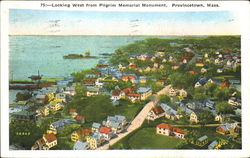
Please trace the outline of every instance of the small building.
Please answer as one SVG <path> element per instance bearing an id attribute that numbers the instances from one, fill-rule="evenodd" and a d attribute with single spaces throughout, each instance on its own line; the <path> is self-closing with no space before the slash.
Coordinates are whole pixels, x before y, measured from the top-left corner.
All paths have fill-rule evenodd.
<path id="1" fill-rule="evenodd" d="M 184 130 L 183 130 L 179 128 L 172 127 L 171 125 L 163 123 L 162 123 L 156 126 L 156 133 L 161 135 L 168 136 L 172 136 L 182 139 L 184 139 L 184 132 L 185 134 Z"/>
<path id="2" fill-rule="evenodd" d="M 239 129 L 237 123 L 224 123 L 226 124 L 221 124 L 220 126 L 216 128 L 216 132 L 224 135 L 234 134 L 238 133 Z"/>
<path id="3" fill-rule="evenodd" d="M 198 138 L 196 142 L 196 145 L 201 146 L 203 146 L 208 143 L 208 138 L 205 134 L 204 136 Z"/>
<path id="4" fill-rule="evenodd" d="M 87 91 L 86 95 L 89 96 L 93 96 L 101 94 L 100 93 L 100 88 L 98 87 L 87 87 Z"/>
<path id="5" fill-rule="evenodd" d="M 55 99 L 59 101 L 66 102 L 66 94 L 64 93 L 58 93 L 55 95 Z"/>
<path id="6" fill-rule="evenodd" d="M 149 120 L 153 120 L 154 122 L 154 120 L 164 116 L 165 114 L 165 113 L 161 106 L 157 106 L 153 108 L 152 108 L 147 115 L 147 119 Z"/>
<path id="7" fill-rule="evenodd" d="M 55 134 L 51 133 L 44 135 L 43 138 L 46 145 L 49 149 L 57 145 L 57 138 Z"/>
<path id="8" fill-rule="evenodd" d="M 75 87 L 71 86 L 72 87 L 66 87 L 63 93 L 68 94 L 66 95 L 74 96 L 76 94 Z"/>
<path id="9" fill-rule="evenodd" d="M 133 84 L 135 82 L 136 76 L 134 75 L 123 75 L 122 78 L 123 81 L 128 82 L 126 81 L 131 81 Z"/>
<path id="10" fill-rule="evenodd" d="M 93 133 L 91 136 L 87 136 L 87 143 L 89 144 L 89 148 L 91 149 L 95 149 L 99 146 L 105 141 L 104 137 L 101 133 L 97 132 Z"/>
<path id="11" fill-rule="evenodd" d="M 241 106 L 241 99 L 240 99 L 236 97 L 230 97 L 228 100 L 228 104 L 229 104 L 233 106 Z"/>
<path id="12" fill-rule="evenodd" d="M 75 118 L 78 114 L 77 113 L 77 109 L 75 108 L 70 108 L 69 111 L 70 115 L 71 113 L 72 118 Z"/>
<path id="13" fill-rule="evenodd" d="M 104 137 L 105 140 L 109 141 L 114 135 L 114 134 L 111 128 L 110 127 L 102 126 L 99 131 L 100 131 L 100 132 Z"/>
<path id="14" fill-rule="evenodd" d="M 193 111 L 190 115 L 190 122 L 193 122 L 198 123 L 199 119 L 198 121 L 198 117 L 197 114 Z"/>
<path id="15" fill-rule="evenodd" d="M 125 128 L 125 126 L 127 123 L 126 117 L 121 115 L 117 115 L 113 116 L 108 116 L 106 120 L 102 122 L 103 125 L 107 127 L 110 127 L 115 134 L 122 132 Z"/>
<path id="16" fill-rule="evenodd" d="M 75 120 L 79 123 L 85 123 L 85 119 L 84 116 L 78 115 L 75 117 Z"/>
<path id="17" fill-rule="evenodd" d="M 217 140 L 213 140 L 215 141 L 211 141 L 213 142 L 208 145 L 208 149 L 211 149 L 209 150 L 214 149 L 218 149 L 218 146 L 219 144 Z"/>
<path id="18" fill-rule="evenodd" d="M 204 65 L 204 63 L 202 62 L 196 62 L 195 66 L 198 67 L 203 67 Z"/>
<path id="19" fill-rule="evenodd" d="M 101 128 L 101 124 L 99 123 L 94 122 L 92 125 L 92 131 L 95 132 L 99 132 L 100 126 Z"/>
<path id="20" fill-rule="evenodd" d="M 80 140 L 81 141 L 85 141 L 87 136 L 91 134 L 92 130 L 90 129 L 81 129 L 74 131 L 71 135 L 71 140 L 75 142 Z"/>
<path id="21" fill-rule="evenodd" d="M 139 87 L 136 92 L 140 94 L 140 99 L 142 100 L 146 100 L 150 95 L 151 97 L 152 93 L 151 87 Z"/>
<path id="22" fill-rule="evenodd" d="M 145 76 L 140 76 L 139 79 L 139 83 L 146 83 L 147 81 L 147 77 Z"/>
<path id="23" fill-rule="evenodd" d="M 87 142 L 79 141 L 78 141 L 74 144 L 73 149 L 74 150 L 85 150 L 89 149 L 89 146 Z"/>

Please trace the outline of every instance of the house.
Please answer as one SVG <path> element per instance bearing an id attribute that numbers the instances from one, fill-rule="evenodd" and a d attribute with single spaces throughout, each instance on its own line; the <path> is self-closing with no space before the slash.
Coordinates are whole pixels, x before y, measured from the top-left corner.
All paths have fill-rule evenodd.
<path id="1" fill-rule="evenodd" d="M 51 133 L 45 135 L 43 135 L 43 139 L 45 143 L 45 144 L 49 149 L 57 145 L 57 138 L 55 134 Z"/>
<path id="2" fill-rule="evenodd" d="M 208 143 L 208 139 L 207 135 L 205 135 L 203 136 L 198 138 L 196 142 L 196 145 L 201 146 L 203 146 Z"/>
<path id="3" fill-rule="evenodd" d="M 171 68 L 174 70 L 178 69 L 180 66 L 179 64 L 174 64 L 174 66 L 173 64 Z"/>
<path id="4" fill-rule="evenodd" d="M 136 76 L 134 75 L 123 75 L 122 78 L 123 81 L 128 82 L 126 81 L 131 81 L 133 84 L 135 82 Z"/>
<path id="5" fill-rule="evenodd" d="M 49 113 L 50 111 L 48 106 L 45 106 L 36 110 L 37 115 L 35 116 L 41 116 L 39 115 L 45 116 L 49 115 Z"/>
<path id="6" fill-rule="evenodd" d="M 204 63 L 202 62 L 196 62 L 195 66 L 198 67 L 203 67 L 204 65 Z"/>
<path id="7" fill-rule="evenodd" d="M 76 94 L 75 87 L 71 86 L 72 87 L 66 87 L 64 91 L 64 93 L 68 95 L 73 96 Z"/>
<path id="8" fill-rule="evenodd" d="M 139 87 L 136 92 L 140 94 L 140 99 L 142 100 L 146 100 L 150 95 L 151 97 L 152 93 L 151 87 Z"/>
<path id="9" fill-rule="evenodd" d="M 126 66 L 124 66 L 121 64 L 118 65 L 118 70 L 122 71 L 122 70 L 126 69 Z"/>
<path id="10" fill-rule="evenodd" d="M 74 144 L 73 149 L 74 150 L 85 150 L 89 149 L 89 146 L 87 142 L 79 141 L 78 141 Z"/>
<path id="11" fill-rule="evenodd" d="M 200 77 L 196 83 L 195 83 L 194 87 L 197 88 L 195 87 L 205 86 L 206 84 L 210 84 L 211 83 L 212 85 L 213 81 L 211 78 L 207 79 L 208 78 L 201 77 L 201 79 Z"/>
<path id="12" fill-rule="evenodd" d="M 207 68 L 203 67 L 201 69 L 201 73 L 203 73 L 207 72 Z"/>
<path id="13" fill-rule="evenodd" d="M 139 79 L 139 83 L 146 83 L 147 81 L 147 77 L 145 76 L 140 76 Z"/>
<path id="14" fill-rule="evenodd" d="M 92 131 L 95 132 L 99 132 L 100 126 L 101 128 L 101 124 L 99 123 L 94 122 L 92 125 Z"/>
<path id="15" fill-rule="evenodd" d="M 168 136 L 172 136 L 182 139 L 184 139 L 184 134 L 185 134 L 184 130 L 183 130 L 179 128 L 172 127 L 171 125 L 163 123 L 162 123 L 156 126 L 156 133 L 162 135 Z"/>
<path id="16" fill-rule="evenodd" d="M 53 110 L 58 111 L 58 110 L 62 109 L 63 105 L 60 103 L 55 103 L 53 104 L 49 104 L 48 107 Z"/>
<path id="17" fill-rule="evenodd" d="M 160 107 L 164 110 L 165 114 L 165 117 L 169 119 L 174 120 L 181 118 L 183 116 L 181 114 L 177 114 L 179 113 L 171 107 L 166 104 L 162 103 L 161 102 Z"/>
<path id="18" fill-rule="evenodd" d="M 131 63 L 128 65 L 129 69 L 134 69 L 138 67 L 137 64 Z"/>
<path id="19" fill-rule="evenodd" d="M 84 116 L 78 115 L 75 117 L 75 120 L 79 123 L 85 123 L 85 119 Z"/>
<path id="20" fill-rule="evenodd" d="M 87 90 L 86 95 L 89 96 L 99 95 L 100 93 L 100 88 L 98 87 L 89 87 L 91 86 L 87 87 Z"/>
<path id="21" fill-rule="evenodd" d="M 122 132 L 124 130 L 125 126 L 127 123 L 126 117 L 121 115 L 116 115 L 114 116 L 108 116 L 106 120 L 102 122 L 103 125 L 107 127 L 110 127 L 115 134 L 118 133 Z"/>
<path id="22" fill-rule="evenodd" d="M 104 137 L 105 140 L 109 141 L 114 135 L 114 134 L 111 128 L 110 127 L 102 126 L 99 131 L 100 131 L 100 132 Z"/>
<path id="23" fill-rule="evenodd" d="M 40 140 L 39 138 L 31 148 L 31 150 L 49 150 L 49 148 L 47 147 L 45 142 L 43 138 L 40 138 Z"/>
<path id="24" fill-rule="evenodd" d="M 101 88 L 102 88 L 104 84 L 104 80 L 103 80 L 100 78 L 98 78 L 95 82 L 95 86 Z"/>
<path id="25" fill-rule="evenodd" d="M 49 131 L 53 133 L 57 133 L 58 130 L 63 129 L 65 125 L 71 124 L 77 122 L 73 119 L 61 119 L 57 121 L 52 123 L 49 128 Z"/>
<path id="26" fill-rule="evenodd" d="M 92 130 L 90 129 L 81 129 L 74 131 L 71 135 L 71 140 L 75 142 L 80 140 L 81 141 L 87 140 L 86 139 L 86 137 L 91 134 Z"/>
<path id="27" fill-rule="evenodd" d="M 239 130 L 238 125 L 237 123 L 224 123 L 226 124 L 221 124 L 220 126 L 216 128 L 216 132 L 221 134 L 226 135 L 238 133 Z"/>
<path id="28" fill-rule="evenodd" d="M 228 104 L 229 104 L 233 106 L 241 106 L 241 99 L 240 99 L 236 97 L 230 97 L 228 100 Z"/>
<path id="29" fill-rule="evenodd" d="M 127 93 L 126 96 L 130 101 L 134 103 L 135 102 L 139 100 L 140 100 L 141 96 L 141 94 L 133 93 Z"/>
<path id="30" fill-rule="evenodd" d="M 170 87 L 167 93 L 168 93 L 169 96 L 176 96 L 176 91 L 177 90 L 173 89 L 173 87 Z"/>
<path id="31" fill-rule="evenodd" d="M 144 69 L 145 72 L 149 72 L 153 69 L 149 66 L 148 66 Z"/>
<path id="32" fill-rule="evenodd" d="M 159 118 L 165 115 L 165 113 L 161 106 L 157 106 L 153 108 L 152 108 L 147 115 L 147 119 L 149 120 L 153 120 L 154 122 L 154 120 Z"/>
<path id="33" fill-rule="evenodd" d="M 217 73 L 222 73 L 223 72 L 223 68 L 217 68 Z"/>
<path id="34" fill-rule="evenodd" d="M 72 118 L 75 118 L 77 115 L 77 109 L 75 108 L 70 108 L 69 111 L 70 115 L 71 113 Z"/>
<path id="35" fill-rule="evenodd" d="M 164 57 L 165 53 L 166 52 L 161 51 L 157 51 L 155 54 L 155 57 Z"/>
<path id="36" fill-rule="evenodd" d="M 116 90 L 112 90 L 111 93 L 112 94 L 110 99 L 113 100 L 120 100 L 121 98 L 125 98 L 125 92 L 118 89 L 114 89 Z"/>
<path id="37" fill-rule="evenodd" d="M 198 123 L 199 119 L 198 121 L 198 117 L 197 114 L 193 111 L 190 115 L 190 121 L 193 122 Z"/>
<path id="38" fill-rule="evenodd" d="M 36 102 L 40 104 L 46 104 L 48 101 L 48 97 L 44 94 L 37 94 L 35 97 Z"/>
<path id="39" fill-rule="evenodd" d="M 104 137 L 101 133 L 97 132 L 93 133 L 93 134 L 89 136 L 88 135 L 86 139 L 88 144 L 89 144 L 89 148 L 91 149 L 95 149 L 99 146 L 105 141 Z"/>
<path id="40" fill-rule="evenodd" d="M 159 68 L 159 63 L 158 62 L 154 62 L 153 65 L 154 68 Z"/>
<path id="41" fill-rule="evenodd" d="M 166 63 L 167 61 L 168 60 L 164 58 L 163 60 L 162 58 L 162 63 Z"/>
<path id="42" fill-rule="evenodd" d="M 219 144 L 217 140 L 213 140 L 215 141 L 211 141 L 213 142 L 208 145 L 208 149 L 211 149 L 209 150 L 214 149 L 218 149 L 218 146 Z"/>
<path id="43" fill-rule="evenodd" d="M 83 82 L 84 86 L 88 87 L 89 86 L 95 86 L 97 78 L 87 78 L 83 80 Z"/>
<path id="44" fill-rule="evenodd" d="M 56 93 L 55 98 L 55 99 L 59 101 L 66 102 L 66 94 L 64 93 Z"/>
<path id="45" fill-rule="evenodd" d="M 187 91 L 186 91 L 183 89 L 177 91 L 177 95 L 179 95 L 181 97 L 187 97 Z"/>

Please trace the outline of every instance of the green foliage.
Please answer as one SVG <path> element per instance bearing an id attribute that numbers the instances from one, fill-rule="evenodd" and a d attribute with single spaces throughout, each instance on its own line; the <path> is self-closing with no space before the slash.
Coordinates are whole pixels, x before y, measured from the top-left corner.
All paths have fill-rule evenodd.
<path id="1" fill-rule="evenodd" d="M 29 92 L 23 92 L 25 93 L 18 92 L 16 95 L 16 100 L 19 101 L 24 101 L 30 99 L 32 96 L 33 95 Z"/>
<path id="2" fill-rule="evenodd" d="M 230 105 L 225 101 L 223 102 L 217 102 L 216 106 L 215 107 L 217 111 L 224 114 L 233 113 L 234 111 L 233 112 L 233 107 Z"/>
<path id="3" fill-rule="evenodd" d="M 198 114 L 197 112 L 198 119 L 200 124 L 204 124 L 202 125 L 214 122 L 214 117 L 212 113 L 213 112 L 211 112 L 207 110 L 200 110 Z"/>
<path id="4" fill-rule="evenodd" d="M 205 92 L 205 88 L 203 87 L 198 87 L 194 89 L 193 99 L 194 98 L 196 100 L 205 100 L 207 97 Z"/>
<path id="5" fill-rule="evenodd" d="M 221 101 L 225 101 L 228 100 L 229 96 L 229 88 L 225 88 L 227 87 L 223 88 L 218 87 L 214 90 L 214 94 L 217 99 L 217 100 Z"/>
<path id="6" fill-rule="evenodd" d="M 160 102 L 167 104 L 169 104 L 171 101 L 170 97 L 166 95 L 160 95 L 159 98 L 160 98 Z"/>
<path id="7" fill-rule="evenodd" d="M 39 127 L 37 127 L 36 123 L 32 121 L 24 121 L 12 120 L 10 123 L 10 144 L 17 144 L 26 149 L 28 149 L 30 150 L 33 145 L 34 145 L 35 141 L 41 137 L 43 133 L 42 132 Z M 25 133 L 29 133 L 31 135 L 25 135 Z"/>

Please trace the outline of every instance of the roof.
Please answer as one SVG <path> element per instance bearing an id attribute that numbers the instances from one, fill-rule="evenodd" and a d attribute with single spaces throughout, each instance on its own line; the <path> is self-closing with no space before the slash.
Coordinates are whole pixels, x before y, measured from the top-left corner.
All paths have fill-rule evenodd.
<path id="1" fill-rule="evenodd" d="M 127 96 L 134 97 L 140 97 L 142 95 L 135 93 L 128 93 Z"/>
<path id="2" fill-rule="evenodd" d="M 101 124 L 99 123 L 94 122 L 92 125 L 93 128 L 95 128 L 99 129 L 101 126 Z"/>
<path id="3" fill-rule="evenodd" d="M 213 142 L 209 144 L 208 149 L 213 149 L 218 143 L 217 139 L 216 141 L 215 139 Z"/>
<path id="4" fill-rule="evenodd" d="M 82 150 L 87 149 L 85 148 L 89 145 L 88 144 L 87 142 L 78 141 L 74 144 L 73 149 L 74 150 Z"/>
<path id="5" fill-rule="evenodd" d="M 206 135 L 205 135 L 203 136 L 199 138 L 198 137 L 198 141 L 203 141 L 209 137 Z"/>
<path id="6" fill-rule="evenodd" d="M 72 108 L 68 111 L 71 112 L 77 112 L 77 109 L 76 108 Z"/>
<path id="7" fill-rule="evenodd" d="M 75 132 L 79 135 L 81 135 L 84 134 L 82 135 L 89 134 L 93 131 L 90 129 L 80 129 Z"/>
<path id="8" fill-rule="evenodd" d="M 122 79 L 135 79 L 135 76 L 133 75 L 124 75 L 123 74 Z"/>
<path id="9" fill-rule="evenodd" d="M 185 133 L 184 130 L 183 130 L 179 128 L 173 128 L 173 132 L 184 134 Z"/>
<path id="10" fill-rule="evenodd" d="M 162 107 L 158 106 L 153 108 L 152 107 L 152 111 L 157 115 L 164 113 L 164 109 L 163 111 Z"/>
<path id="11" fill-rule="evenodd" d="M 134 91 L 138 88 L 136 87 L 131 87 L 127 88 L 121 90 L 126 93 L 130 91 Z"/>
<path id="12" fill-rule="evenodd" d="M 121 90 L 115 89 L 116 90 L 112 90 L 112 95 L 116 96 L 120 95 Z"/>
<path id="13" fill-rule="evenodd" d="M 76 121 L 73 119 L 61 119 L 57 121 L 52 123 L 52 126 L 56 128 L 57 129 L 63 128 L 64 126 L 65 125 L 74 123 Z"/>
<path id="14" fill-rule="evenodd" d="M 56 135 L 52 133 L 48 133 L 50 134 L 46 134 L 44 137 L 48 142 L 49 143 L 53 142 L 53 141 L 57 140 Z"/>
<path id="15" fill-rule="evenodd" d="M 74 118 L 79 121 L 80 121 L 84 119 L 84 117 L 80 115 L 78 115 Z"/>
<path id="16" fill-rule="evenodd" d="M 96 87 L 87 87 L 87 91 L 92 92 L 99 92 L 100 88 Z"/>
<path id="17" fill-rule="evenodd" d="M 151 88 L 149 87 L 140 87 L 137 89 L 137 93 L 145 93 L 151 90 Z"/>
<path id="18" fill-rule="evenodd" d="M 100 132 L 96 132 L 92 134 L 92 137 L 97 140 L 100 140 L 102 135 L 101 134 Z"/>
<path id="19" fill-rule="evenodd" d="M 104 126 L 103 125 L 100 129 L 100 133 L 110 134 L 109 133 L 111 132 L 111 128 Z"/>
<path id="20" fill-rule="evenodd" d="M 166 104 L 162 103 L 161 102 L 160 107 L 167 113 L 177 115 L 177 111 L 175 110 L 171 107 Z"/>
<path id="21" fill-rule="evenodd" d="M 233 124 L 227 123 L 226 124 L 222 124 L 220 127 L 224 130 L 226 131 L 234 128 Z"/>
<path id="22" fill-rule="evenodd" d="M 156 126 L 159 128 L 162 128 L 172 130 L 173 127 L 171 125 L 163 123 L 160 124 Z"/>

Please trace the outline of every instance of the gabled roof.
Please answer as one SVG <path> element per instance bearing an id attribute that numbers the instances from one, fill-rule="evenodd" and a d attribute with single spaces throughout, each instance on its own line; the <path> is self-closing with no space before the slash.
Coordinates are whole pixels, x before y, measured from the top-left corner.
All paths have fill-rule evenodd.
<path id="1" fill-rule="evenodd" d="M 82 150 L 87 149 L 85 148 L 89 145 L 88 144 L 87 142 L 78 141 L 74 144 L 73 149 L 74 150 Z"/>
<path id="2" fill-rule="evenodd" d="M 128 93 L 127 96 L 132 97 L 140 97 L 142 95 L 135 93 Z"/>
<path id="3" fill-rule="evenodd" d="M 109 134 L 111 132 L 111 128 L 104 126 L 103 125 L 100 129 L 100 133 Z"/>
<path id="4" fill-rule="evenodd" d="M 151 88 L 149 87 L 140 87 L 137 89 L 137 93 L 145 93 L 151 90 Z"/>
<path id="5" fill-rule="evenodd" d="M 121 91 L 122 90 L 116 89 L 114 90 L 112 90 L 112 95 L 115 96 L 119 96 Z"/>
<path id="6" fill-rule="evenodd" d="M 93 131 L 90 129 L 80 129 L 75 132 L 79 135 L 85 134 L 83 135 L 89 134 Z"/>
<path id="7" fill-rule="evenodd" d="M 203 136 L 198 138 L 198 141 L 202 142 L 203 141 L 209 137 L 206 135 Z"/>
<path id="8" fill-rule="evenodd" d="M 99 123 L 94 122 L 92 125 L 93 128 L 95 128 L 99 129 L 101 126 L 101 124 Z"/>
<path id="9" fill-rule="evenodd" d="M 218 141 L 216 140 L 214 140 L 210 145 L 209 143 L 208 149 L 213 149 L 217 144 L 218 146 Z"/>
<path id="10" fill-rule="evenodd" d="M 164 113 L 164 111 L 161 106 L 158 106 L 153 108 L 152 107 L 152 111 L 157 115 Z"/>
<path id="11" fill-rule="evenodd" d="M 162 128 L 172 130 L 173 127 L 171 125 L 163 123 L 160 124 L 156 126 L 159 128 Z"/>
<path id="12" fill-rule="evenodd" d="M 53 142 L 53 141 L 57 140 L 56 135 L 52 133 L 48 133 L 50 134 L 46 134 L 44 137 L 48 142 L 49 143 Z"/>
<path id="13" fill-rule="evenodd" d="M 173 128 L 173 132 L 184 134 L 185 133 L 184 130 L 183 130 L 179 128 Z"/>

